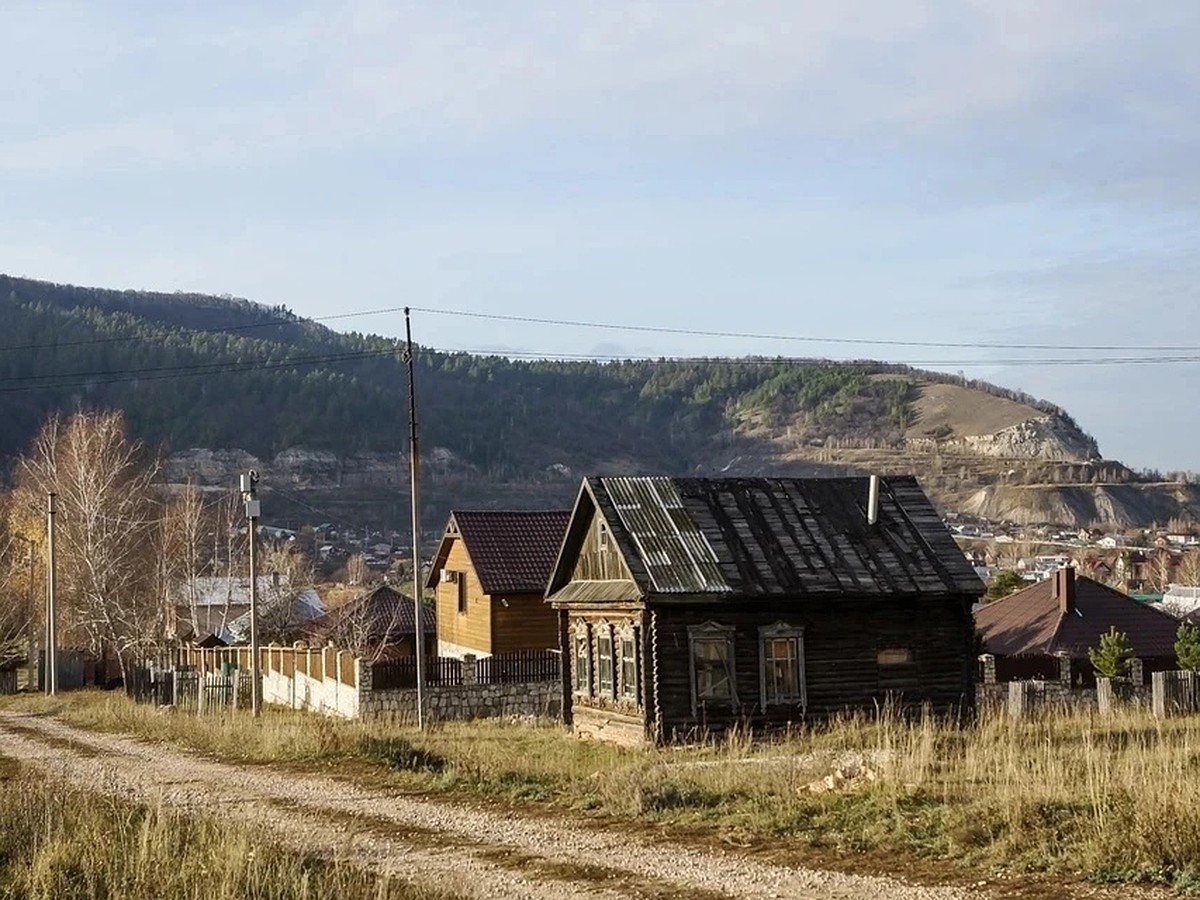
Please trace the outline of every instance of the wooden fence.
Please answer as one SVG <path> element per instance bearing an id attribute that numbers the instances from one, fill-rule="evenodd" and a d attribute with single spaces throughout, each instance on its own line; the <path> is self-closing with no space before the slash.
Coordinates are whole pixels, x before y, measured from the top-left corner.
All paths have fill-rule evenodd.
<path id="1" fill-rule="evenodd" d="M 521 651 L 482 658 L 477 661 L 477 683 L 484 684 L 513 683 L 557 680 L 560 676 L 561 655 L 558 651 L 548 650 Z"/>
<path id="2" fill-rule="evenodd" d="M 411 656 L 373 663 L 372 668 L 371 690 L 414 689 L 417 684 L 417 659 Z M 457 686 L 463 684 L 463 661 L 457 658 L 441 657 L 427 657 L 424 668 L 425 684 L 431 686 Z"/>

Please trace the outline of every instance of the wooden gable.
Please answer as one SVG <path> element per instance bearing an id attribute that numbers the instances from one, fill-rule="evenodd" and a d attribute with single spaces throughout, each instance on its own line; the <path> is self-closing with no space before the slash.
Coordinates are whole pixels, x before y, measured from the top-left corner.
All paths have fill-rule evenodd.
<path id="1" fill-rule="evenodd" d="M 581 545 L 571 575 L 571 581 L 633 581 L 633 577 L 617 545 L 608 523 L 594 509 L 592 517 Z"/>

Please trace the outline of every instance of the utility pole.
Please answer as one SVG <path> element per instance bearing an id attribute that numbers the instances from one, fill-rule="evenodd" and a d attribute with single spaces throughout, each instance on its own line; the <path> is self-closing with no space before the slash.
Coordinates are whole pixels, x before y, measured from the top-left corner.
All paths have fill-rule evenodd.
<path id="1" fill-rule="evenodd" d="M 245 506 L 245 513 L 249 523 L 249 568 L 250 590 L 250 631 L 252 694 L 251 703 L 253 717 L 261 716 L 261 679 L 258 631 L 256 545 L 257 522 L 260 515 L 260 502 L 257 498 L 256 490 L 259 479 L 258 471 L 252 469 L 240 476 L 240 487 Z"/>
<path id="2" fill-rule="evenodd" d="M 406 336 L 406 347 L 403 360 L 407 363 L 410 425 L 410 465 L 413 548 L 413 590 L 415 633 L 417 712 L 417 726 L 420 731 L 424 726 L 424 695 L 425 673 L 422 589 L 421 578 L 419 497 L 419 458 L 414 367 L 415 363 L 411 332 L 410 309 L 405 306 Z"/>
<path id="3" fill-rule="evenodd" d="M 48 556 L 47 569 L 46 648 L 45 654 L 46 692 L 52 696 L 57 694 L 58 687 L 57 656 L 56 599 L 56 569 L 55 536 L 56 496 L 55 492 L 49 492 L 47 511 L 47 552 Z"/>

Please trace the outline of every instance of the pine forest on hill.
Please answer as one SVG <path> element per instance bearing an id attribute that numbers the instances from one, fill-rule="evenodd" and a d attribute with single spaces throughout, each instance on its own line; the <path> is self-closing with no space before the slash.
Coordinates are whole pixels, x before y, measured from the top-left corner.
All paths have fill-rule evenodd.
<path id="1" fill-rule="evenodd" d="M 92 289 L 0 276 L 0 307 L 6 327 L 0 351 L 0 395 L 7 425 L 0 437 L 0 456 L 21 453 L 49 413 L 80 408 L 121 408 L 140 439 L 168 449 L 240 447 L 263 459 L 291 446 L 342 454 L 399 451 L 407 442 L 406 377 L 398 342 L 391 338 L 334 331 L 287 311 L 227 297 Z M 819 442 L 831 437 L 882 447 L 902 441 L 918 382 L 964 383 L 960 379 L 874 362 L 847 364 L 772 358 L 728 360 L 530 361 L 419 349 L 416 360 L 423 445 L 445 448 L 492 479 L 518 479 L 557 463 L 581 471 L 624 462 L 645 471 L 686 472 L 712 457 L 714 444 L 746 422 L 772 423 Z M 970 386 L 1066 417 L 1061 410 L 1016 393 L 974 382 Z"/>

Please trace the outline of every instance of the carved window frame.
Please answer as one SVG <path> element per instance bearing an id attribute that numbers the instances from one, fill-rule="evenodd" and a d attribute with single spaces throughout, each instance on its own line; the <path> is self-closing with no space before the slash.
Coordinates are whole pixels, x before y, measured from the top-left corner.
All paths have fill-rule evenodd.
<path id="1" fill-rule="evenodd" d="M 591 697 L 593 693 L 592 688 L 592 651 L 591 630 L 588 622 L 580 620 L 572 627 L 572 690 L 574 695 L 582 697 Z"/>
<path id="2" fill-rule="evenodd" d="M 710 707 L 736 709 L 739 705 L 736 676 L 735 635 L 737 630 L 731 625 L 725 625 L 712 620 L 702 624 L 688 626 L 689 671 L 693 715 L 697 715 L 704 709 Z M 725 672 L 725 681 L 728 686 L 728 696 L 702 695 L 703 686 L 702 669 L 714 660 L 722 662 Z M 703 650 L 706 655 L 700 658 L 697 653 Z M 716 651 L 715 656 L 708 656 L 712 651 Z"/>
<path id="3" fill-rule="evenodd" d="M 640 705 L 641 685 L 641 675 L 638 648 L 639 629 L 631 622 L 627 622 L 615 630 L 614 639 L 614 659 L 618 676 L 617 698 Z M 632 679 L 626 669 L 627 659 L 631 664 Z M 627 643 L 631 653 L 626 657 L 625 650 Z"/>
<path id="4" fill-rule="evenodd" d="M 617 696 L 617 676 L 615 646 L 613 628 L 610 622 L 602 619 L 593 629 L 595 661 L 595 669 L 594 688 L 596 696 L 611 700 Z M 604 675 L 607 667 L 607 683 Z M 603 650 L 607 644 L 607 655 Z"/>
<path id="5" fill-rule="evenodd" d="M 781 621 L 759 627 L 759 645 L 760 703 L 763 710 L 785 706 L 798 708 L 802 713 L 807 707 L 807 690 L 804 647 L 804 628 Z M 777 679 L 770 675 L 770 668 L 779 661 L 775 655 L 775 647 L 780 642 L 785 642 L 791 652 L 785 659 L 794 665 L 795 683 L 789 686 L 787 694 L 776 691 Z"/>

